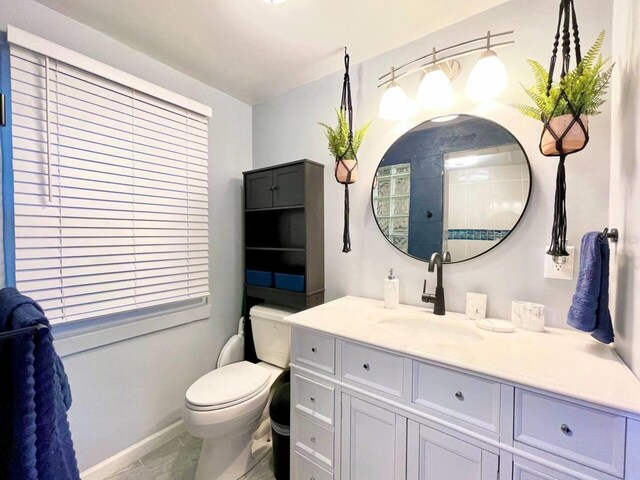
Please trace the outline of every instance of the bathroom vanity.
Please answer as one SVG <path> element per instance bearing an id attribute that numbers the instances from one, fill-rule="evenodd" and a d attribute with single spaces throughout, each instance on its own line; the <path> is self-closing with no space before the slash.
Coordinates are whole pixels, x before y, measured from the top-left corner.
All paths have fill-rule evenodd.
<path id="1" fill-rule="evenodd" d="M 610 347 L 597 343 L 587 335 L 563 329 L 548 329 L 543 333 L 521 331 L 505 334 L 481 330 L 459 313 L 436 317 L 425 308 L 405 306 L 395 310 L 385 310 L 381 301 L 352 297 L 346 297 L 288 317 L 292 324 L 291 449 L 292 479 L 299 480 L 574 480 L 640 480 L 640 383 Z"/>

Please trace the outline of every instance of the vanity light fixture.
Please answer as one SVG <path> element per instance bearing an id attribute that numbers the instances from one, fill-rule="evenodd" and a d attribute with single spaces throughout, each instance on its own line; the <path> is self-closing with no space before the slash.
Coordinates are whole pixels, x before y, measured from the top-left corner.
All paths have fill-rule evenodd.
<path id="1" fill-rule="evenodd" d="M 467 94 L 473 101 L 482 101 L 498 97 L 507 87 L 507 74 L 504 65 L 493 50 L 515 43 L 514 39 L 491 43 L 495 38 L 513 34 L 513 30 L 493 34 L 489 31 L 486 35 L 438 50 L 434 48 L 430 53 L 397 67 L 391 67 L 391 71 L 378 78 L 383 81 L 377 87 L 387 87 L 381 99 L 379 113 L 381 118 L 396 120 L 406 119 L 410 113 L 411 102 L 398 84 L 400 79 L 422 71 L 423 76 L 418 89 L 417 96 L 418 103 L 427 109 L 436 110 L 446 108 L 453 103 L 455 96 L 451 83 L 458 75 L 461 69 L 460 63 L 456 59 L 478 52 L 483 53 L 471 72 L 467 85 Z M 483 46 L 472 46 L 483 41 Z"/>
<path id="2" fill-rule="evenodd" d="M 473 68 L 470 74 L 467 82 L 466 91 L 467 96 L 472 100 L 478 102 L 494 99 L 504 92 L 507 86 L 508 80 L 506 69 L 503 63 L 491 48 L 490 35 L 490 31 L 487 34 L 487 48 Z"/>
<path id="3" fill-rule="evenodd" d="M 278 4 L 286 2 L 288 0 L 262 0 L 266 3 L 271 4 Z"/>
<path id="4" fill-rule="evenodd" d="M 379 115 L 381 118 L 395 121 L 400 121 L 406 119 L 410 113 L 410 102 L 405 92 L 394 80 L 394 71 L 392 67 L 391 75 L 392 75 L 391 81 L 387 83 L 387 87 L 379 104 Z"/>
<path id="5" fill-rule="evenodd" d="M 447 159 L 445 162 L 445 166 L 448 168 L 466 168 L 478 164 L 479 160 L 478 156 L 472 155 L 469 155 L 460 157 Z"/>
<path id="6" fill-rule="evenodd" d="M 436 52 L 434 47 L 432 53 L 433 65 L 425 70 L 417 92 L 417 99 L 419 104 L 430 110 L 439 110 L 444 109 L 452 105 L 454 101 L 454 94 L 450 79 L 441 66 L 436 63 Z"/>

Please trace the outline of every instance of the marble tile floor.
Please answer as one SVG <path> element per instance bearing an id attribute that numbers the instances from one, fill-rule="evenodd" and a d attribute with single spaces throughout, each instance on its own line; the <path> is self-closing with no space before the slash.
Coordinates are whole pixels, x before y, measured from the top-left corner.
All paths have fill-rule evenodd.
<path id="1" fill-rule="evenodd" d="M 106 478 L 105 480 L 194 480 L 198 460 L 202 443 L 201 439 L 196 438 L 185 432 L 123 469 Z M 270 452 L 249 472 L 239 480 L 274 480 L 272 456 Z"/>
<path id="2" fill-rule="evenodd" d="M 273 456 L 271 452 L 265 456 L 253 469 L 239 480 L 275 480 L 273 472 Z"/>

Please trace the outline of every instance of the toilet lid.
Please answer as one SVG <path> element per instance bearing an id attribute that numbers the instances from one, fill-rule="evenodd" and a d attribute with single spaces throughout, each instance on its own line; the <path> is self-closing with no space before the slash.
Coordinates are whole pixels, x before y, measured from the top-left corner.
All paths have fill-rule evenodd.
<path id="1" fill-rule="evenodd" d="M 213 408 L 234 405 L 254 396 L 264 389 L 269 382 L 270 374 L 267 369 L 246 361 L 242 361 L 221 367 L 206 374 L 196 381 L 186 392 L 186 399 L 188 403 L 196 407 L 204 407 Z"/>

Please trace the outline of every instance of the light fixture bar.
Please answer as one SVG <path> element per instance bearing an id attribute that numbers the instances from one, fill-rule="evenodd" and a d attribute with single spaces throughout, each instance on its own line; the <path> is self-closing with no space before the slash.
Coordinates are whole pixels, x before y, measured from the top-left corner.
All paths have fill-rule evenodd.
<path id="1" fill-rule="evenodd" d="M 513 34 L 514 30 L 493 34 L 489 32 L 487 35 L 446 47 L 439 50 L 434 50 L 430 53 L 413 60 L 398 67 L 393 68 L 393 76 L 396 81 L 417 72 L 430 65 L 434 65 L 449 60 L 453 60 L 476 52 L 503 47 L 515 43 L 515 40 L 511 40 L 492 44 L 491 39 L 501 36 Z M 479 41 L 488 42 L 480 47 L 476 47 L 456 53 L 437 58 L 437 55 L 443 52 L 462 47 Z M 397 72 L 424 60 L 431 57 L 431 60 L 419 66 L 402 73 Z M 388 79 L 377 86 L 380 87 L 386 85 L 393 80 Z M 392 74 L 389 72 L 378 78 L 382 80 Z"/>
<path id="2" fill-rule="evenodd" d="M 491 48 L 490 41 L 493 38 L 501 36 L 513 34 L 514 30 L 493 34 L 489 31 L 487 35 L 463 42 L 437 50 L 434 48 L 432 52 L 395 68 L 395 71 L 401 70 L 411 65 L 427 58 L 449 50 L 480 41 L 488 41 L 489 46 L 484 48 Z M 379 77 L 379 81 L 392 74 L 389 72 Z M 516 43 L 512 41 L 508 43 Z"/>

